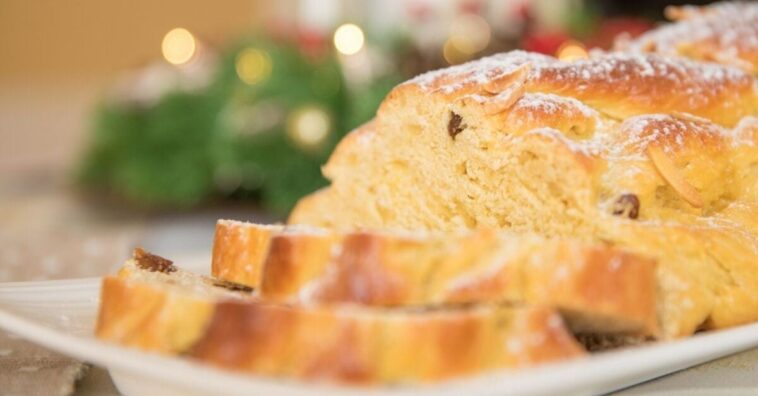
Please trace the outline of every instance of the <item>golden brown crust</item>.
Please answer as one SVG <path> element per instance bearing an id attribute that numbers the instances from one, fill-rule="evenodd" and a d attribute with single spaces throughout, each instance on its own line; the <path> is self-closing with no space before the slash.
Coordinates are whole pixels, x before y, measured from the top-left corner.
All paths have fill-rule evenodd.
<path id="1" fill-rule="evenodd" d="M 502 308 L 486 307 L 412 313 L 395 313 L 388 311 L 378 315 L 366 310 L 343 309 L 295 308 L 274 305 L 233 303 L 222 302 L 218 305 L 206 334 L 189 352 L 190 356 L 230 369 L 273 375 L 359 383 L 379 382 L 383 383 L 439 380 L 504 367 L 520 367 L 582 355 L 582 350 L 564 328 L 557 314 L 546 308 Z"/>
<path id="2" fill-rule="evenodd" d="M 461 237 L 427 238 L 409 238 L 363 233 L 345 235 L 340 243 L 330 243 L 335 254 L 329 260 L 319 263 L 304 257 L 292 257 L 293 262 L 308 263 L 309 268 L 321 268 L 321 273 L 296 286 L 297 273 L 279 273 L 278 284 L 287 284 L 284 279 L 291 279 L 288 285 L 289 293 L 270 286 L 264 276 L 261 297 L 287 301 L 334 303 L 353 302 L 361 304 L 390 306 L 469 303 L 493 301 L 504 301 L 552 305 L 582 317 L 582 325 L 596 332 L 638 332 L 657 335 L 654 262 L 604 246 L 593 246 L 574 241 L 548 241 L 538 238 L 503 238 L 491 231 L 480 231 Z M 592 326 L 592 316 L 614 318 L 615 322 L 610 325 L 607 320 Z"/>
<path id="3" fill-rule="evenodd" d="M 702 326 L 713 328 L 758 320 L 757 311 L 729 308 L 722 296 L 733 296 L 736 306 L 752 308 L 753 293 L 729 280 L 730 273 L 747 280 L 755 270 L 744 263 L 758 261 L 758 250 L 744 248 L 758 245 L 756 226 L 758 194 L 758 89 L 752 76 L 736 68 L 655 54 L 623 53 L 593 55 L 590 59 L 566 62 L 542 55 L 512 52 L 425 74 L 395 88 L 383 103 L 374 121 L 359 132 L 362 139 L 347 137 L 323 169 L 332 186 L 302 200 L 288 221 L 339 228 L 462 230 L 486 227 L 615 243 L 658 260 L 659 314 L 664 335 L 677 337 L 691 334 Z M 740 240 L 743 246 L 717 260 L 711 259 L 709 232 L 724 245 Z M 666 242 L 671 228 L 688 247 Z M 618 230 L 644 229 L 625 235 Z M 686 292 L 678 287 L 682 284 L 692 285 Z M 489 284 L 497 285 L 497 279 L 485 278 Z M 705 272 L 716 281 L 699 276 Z M 450 135 L 451 121 L 456 134 Z"/>
<path id="4" fill-rule="evenodd" d="M 106 341 L 172 355 L 180 354 L 229 369 L 258 374 L 317 380 L 362 383 L 387 383 L 432 381 L 507 367 L 523 367 L 551 361 L 584 356 L 583 350 L 566 329 L 559 315 L 549 308 L 539 307 L 514 308 L 486 306 L 429 311 L 398 311 L 353 307 L 293 307 L 265 303 L 246 298 L 228 299 L 226 292 L 200 287 L 207 284 L 203 277 L 189 275 L 174 273 L 161 277 L 147 275 L 136 267 L 128 266 L 116 277 L 106 277 L 103 283 L 96 335 Z"/>
<path id="5" fill-rule="evenodd" d="M 365 232 L 345 233 L 284 232 L 273 234 L 263 266 L 261 284 L 246 284 L 260 289 L 260 296 L 266 300 L 293 303 L 353 303 L 378 306 L 417 306 L 504 301 L 551 305 L 572 313 L 581 327 L 600 332 L 640 332 L 646 334 L 657 334 L 656 302 L 654 262 L 607 246 L 567 240 L 547 240 L 542 238 L 505 236 L 487 229 L 460 235 L 409 235 Z M 216 277 L 222 272 L 234 279 L 248 278 L 224 269 L 227 263 L 220 261 L 214 263 Z M 591 317 L 603 318 L 594 327 Z M 250 228 L 259 228 L 253 224 L 245 224 Z"/>
<path id="6" fill-rule="evenodd" d="M 203 330 L 212 312 L 212 303 L 206 300 L 169 292 L 144 283 L 131 283 L 121 277 L 105 277 L 102 282 L 99 311 L 96 325 L 95 334 L 98 338 L 137 348 L 168 354 L 178 353 L 195 343 Z"/>
<path id="7" fill-rule="evenodd" d="M 749 73 L 758 74 L 758 5 L 750 2 L 723 2 L 718 4 L 702 7 L 689 6 L 679 7 L 667 7 L 665 11 L 667 17 L 675 22 L 650 31 L 633 40 L 619 39 L 616 45 L 618 50 L 653 52 L 671 56 L 682 56 L 705 61 L 717 62 L 741 68 Z"/>
<path id="8" fill-rule="evenodd" d="M 526 64 L 530 65 L 529 71 L 525 73 L 523 93 L 546 93 L 577 99 L 603 113 L 619 119 L 641 114 L 660 113 L 687 113 L 706 118 L 723 125 L 732 126 L 745 116 L 755 113 L 756 107 L 756 95 L 750 75 L 728 68 L 651 54 L 627 54 L 623 53 L 599 54 L 589 59 L 566 62 L 552 57 L 519 51 L 512 51 L 456 66 L 424 74 L 396 87 L 384 102 L 378 113 L 379 120 L 384 117 L 383 112 L 391 102 L 415 95 L 428 95 L 441 96 L 452 102 L 463 99 L 484 106 L 497 100 L 486 89 L 492 82 L 509 75 Z M 501 110 L 509 110 L 508 105 Z"/>
<path id="9" fill-rule="evenodd" d="M 261 281 L 254 287 L 259 287 L 261 293 L 268 293 L 272 296 L 279 295 L 286 295 L 297 292 L 297 286 L 306 282 L 321 273 L 324 263 L 328 262 L 332 255 L 332 240 L 335 236 L 328 233 L 321 235 L 289 233 L 273 235 L 270 244 L 271 248 L 261 263 L 262 273 Z M 223 262 L 218 265 L 223 266 Z M 263 279 L 268 279 L 264 283 Z"/>
<path id="10" fill-rule="evenodd" d="M 513 52 L 426 74 L 399 86 L 385 100 L 376 119 L 345 138 L 324 168 L 324 174 L 332 180 L 332 186 L 304 199 L 291 214 L 290 222 L 345 228 L 357 226 L 440 229 L 491 226 L 543 220 L 534 212 L 521 218 L 492 218 L 518 211 L 508 207 L 489 208 L 490 213 L 461 213 L 462 219 L 454 224 L 423 212 L 461 212 L 469 210 L 462 202 L 476 199 L 491 188 L 481 183 L 504 177 L 488 169 L 477 169 L 473 164 L 483 155 L 482 166 L 496 168 L 497 160 L 513 163 L 533 154 L 532 145 L 553 153 L 551 157 L 576 174 L 564 175 L 573 183 L 544 181 L 566 188 L 568 197 L 555 198 L 555 205 L 568 204 L 577 217 L 596 217 L 596 207 L 609 214 L 615 201 L 624 194 L 635 194 L 640 201 L 640 218 L 664 218 L 670 215 L 707 213 L 727 199 L 742 199 L 744 193 L 754 191 L 755 177 L 744 172 L 752 168 L 755 154 L 755 139 L 738 139 L 740 124 L 733 129 L 725 128 L 758 113 L 758 92 L 751 76 L 725 67 L 651 55 L 602 55 L 592 59 L 568 63 L 541 55 Z M 398 149 L 403 134 L 418 134 L 425 124 L 398 124 L 398 114 L 415 104 L 424 115 L 435 102 L 449 109 L 451 120 L 460 118 L 456 139 L 440 136 L 424 143 L 424 151 L 449 163 L 436 164 L 439 181 Z M 526 64 L 533 65 L 524 74 L 524 85 L 531 88 L 506 110 L 491 116 L 477 106 L 493 99 L 488 90 L 494 81 L 507 80 Z M 441 176 L 454 178 L 459 193 L 442 201 L 425 200 L 427 195 L 450 195 L 440 189 L 450 185 L 451 179 L 440 185 Z M 398 191 L 405 183 L 426 194 Z M 433 118 L 426 120 L 429 129 L 442 131 Z M 521 199 L 551 200 L 527 195 Z M 463 98 L 470 102 L 466 107 L 458 103 Z M 592 232 L 590 223 L 580 232 Z M 525 152 L 507 156 L 517 148 Z M 590 221 L 572 218 L 569 223 Z M 400 208 L 417 204 L 418 208 Z M 355 201 L 345 198 L 358 195 Z"/>
<path id="11" fill-rule="evenodd" d="M 219 220 L 216 225 L 213 245 L 211 270 L 213 275 L 230 282 L 256 287 L 260 282 L 261 262 L 266 256 L 270 239 L 272 233 L 283 228 L 278 226 L 264 226 L 248 227 L 247 223 L 227 220 Z"/>

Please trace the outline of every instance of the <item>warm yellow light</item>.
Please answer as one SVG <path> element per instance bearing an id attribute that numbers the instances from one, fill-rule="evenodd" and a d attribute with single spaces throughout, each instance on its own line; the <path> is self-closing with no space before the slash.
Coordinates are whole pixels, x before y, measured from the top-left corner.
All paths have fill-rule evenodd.
<path id="1" fill-rule="evenodd" d="M 335 31 L 333 40 L 336 49 L 341 53 L 347 55 L 351 55 L 360 51 L 364 44 L 365 39 L 364 34 L 360 27 L 354 24 L 343 24 Z"/>
<path id="2" fill-rule="evenodd" d="M 559 49 L 557 50 L 556 55 L 557 58 L 563 61 L 573 61 L 581 59 L 587 59 L 589 55 L 587 51 L 581 43 L 574 41 L 570 40 L 561 45 Z"/>
<path id="3" fill-rule="evenodd" d="M 485 49 L 489 43 L 491 38 L 491 32 L 489 24 L 481 16 L 473 14 L 465 14 L 456 18 L 451 26 L 450 39 L 451 44 L 459 51 L 468 54 L 474 54 Z"/>
<path id="4" fill-rule="evenodd" d="M 452 39 L 448 39 L 445 43 L 443 47 L 443 57 L 448 63 L 452 65 L 461 63 L 471 59 L 470 54 L 465 53 L 458 48 L 453 42 Z"/>
<path id="5" fill-rule="evenodd" d="M 241 51 L 237 56 L 235 64 L 236 73 L 242 81 L 250 85 L 256 84 L 266 79 L 270 75 L 272 67 L 271 59 L 267 52 L 254 48 L 248 48 Z"/>
<path id="6" fill-rule="evenodd" d="M 197 48 L 196 41 L 193 35 L 187 30 L 183 28 L 176 28 L 171 30 L 164 36 L 161 47 L 163 56 L 169 63 L 176 65 L 184 64 L 191 60 L 195 53 Z"/>
<path id="7" fill-rule="evenodd" d="M 328 135 L 331 127 L 331 121 L 328 115 L 323 109 L 313 106 L 307 106 L 297 110 L 291 114 L 288 120 L 288 126 L 287 131 L 289 136 L 297 145 L 307 149 L 315 148 L 321 145 Z"/>

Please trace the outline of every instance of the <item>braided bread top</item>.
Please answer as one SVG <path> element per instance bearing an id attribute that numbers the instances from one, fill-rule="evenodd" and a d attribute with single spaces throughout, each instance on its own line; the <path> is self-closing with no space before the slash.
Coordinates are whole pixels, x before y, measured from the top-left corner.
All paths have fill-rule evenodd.
<path id="1" fill-rule="evenodd" d="M 565 62 L 549 56 L 521 51 L 513 51 L 484 58 L 460 65 L 423 74 L 403 84 L 419 87 L 426 93 L 441 94 L 452 100 L 458 99 L 485 104 L 489 113 L 496 113 L 506 109 L 527 93 L 549 93 L 579 100 L 610 117 L 620 119 L 639 114 L 660 113 L 687 113 L 708 119 L 721 125 L 732 126 L 745 116 L 755 114 L 758 104 L 753 78 L 739 69 L 650 54 L 596 54 L 590 59 Z"/>
<path id="2" fill-rule="evenodd" d="M 676 7 L 671 6 L 666 9 L 666 17 L 677 22 L 653 30 L 642 35 L 635 40 L 619 39 L 616 44 L 617 49 L 626 51 L 651 52 L 675 56 L 682 56 L 705 61 L 711 61 L 741 68 L 749 73 L 758 74 L 758 3 L 742 2 L 725 2 L 703 7 L 691 6 Z"/>
<path id="3" fill-rule="evenodd" d="M 758 127 L 758 86 L 752 76 L 734 67 L 654 54 L 594 53 L 590 58 L 568 62 L 548 56 L 518 51 L 513 51 L 421 75 L 395 88 L 380 107 L 374 127 L 346 139 L 341 143 L 324 169 L 325 175 L 335 183 L 351 188 L 356 159 L 402 163 L 409 155 L 396 147 L 395 131 L 418 128 L 445 131 L 436 124 L 444 117 L 450 141 L 468 140 L 472 147 L 491 148 L 488 167 L 497 167 L 503 156 L 494 153 L 522 143 L 512 139 L 540 136 L 570 150 L 590 175 L 593 205 L 607 213 L 624 212 L 630 198 L 634 218 L 665 219 L 712 214 L 737 201 L 758 202 L 758 175 L 754 170 L 758 161 L 758 144 L 755 131 Z M 389 145 L 374 158 L 367 156 L 370 151 L 356 145 L 357 138 L 368 142 L 374 134 Z M 463 159 L 462 168 L 472 164 L 459 146 L 451 152 Z M 406 117 L 411 108 L 416 115 Z"/>
<path id="4" fill-rule="evenodd" d="M 662 304 L 673 311 L 662 311 L 665 334 L 689 334 L 703 326 L 722 327 L 758 320 L 758 274 L 754 269 L 758 253 L 758 90 L 753 76 L 736 67 L 650 53 L 592 53 L 590 58 L 571 62 L 517 50 L 422 75 L 396 87 L 382 104 L 374 120 L 347 136 L 338 146 L 323 170 L 331 186 L 302 200 L 291 215 L 290 222 L 341 228 L 355 227 L 448 230 L 488 227 L 613 242 L 659 259 Z"/>

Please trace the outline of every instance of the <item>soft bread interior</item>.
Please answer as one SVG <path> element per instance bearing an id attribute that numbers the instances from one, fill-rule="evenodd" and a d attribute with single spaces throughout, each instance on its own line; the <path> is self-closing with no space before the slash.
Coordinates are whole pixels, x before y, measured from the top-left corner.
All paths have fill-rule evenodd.
<path id="1" fill-rule="evenodd" d="M 758 320 L 758 270 L 758 236 L 755 231 L 758 154 L 758 92 L 751 76 L 736 69 L 655 55 L 603 54 L 575 62 L 564 62 L 548 57 L 512 52 L 433 72 L 396 87 L 382 105 L 375 120 L 353 132 L 341 142 L 323 170 L 332 185 L 303 199 L 292 212 L 290 222 L 341 228 L 364 227 L 451 230 L 484 226 L 611 243 L 657 259 L 658 308 L 665 337 L 689 336 L 699 329 L 728 327 Z"/>
<path id="2" fill-rule="evenodd" d="M 484 304 L 478 305 L 455 305 L 437 308 L 379 309 L 348 304 L 337 306 L 291 306 L 260 301 L 245 293 L 230 291 L 208 278 L 184 272 L 172 266 L 144 266 L 136 259 L 127 263 L 117 276 L 104 278 L 96 335 L 101 339 L 150 351 L 175 355 L 180 354 L 231 369 L 261 374 L 301 378 L 361 382 L 401 383 L 441 379 L 501 368 L 512 368 L 579 356 L 585 353 L 565 328 L 560 317 L 551 308 Z"/>

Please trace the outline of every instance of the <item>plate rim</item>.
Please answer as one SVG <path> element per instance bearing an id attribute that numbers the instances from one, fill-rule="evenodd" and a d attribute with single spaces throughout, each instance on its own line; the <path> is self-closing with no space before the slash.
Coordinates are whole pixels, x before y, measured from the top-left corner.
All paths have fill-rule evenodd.
<path id="1" fill-rule="evenodd" d="M 0 327 L 34 343 L 63 354 L 105 367 L 115 373 L 126 373 L 181 388 L 233 394 L 248 394 L 252 391 L 262 394 L 317 395 L 326 391 L 336 395 L 349 394 L 393 396 L 412 395 L 446 396 L 459 394 L 463 391 L 485 394 L 549 394 L 559 391 L 563 393 L 588 394 L 617 390 L 699 364 L 758 346 L 758 322 L 727 329 L 716 330 L 679 340 L 658 342 L 654 344 L 598 354 L 568 361 L 550 363 L 536 367 L 516 370 L 502 370 L 431 384 L 404 386 L 357 387 L 323 383 L 310 383 L 229 371 L 186 359 L 152 353 L 105 342 L 89 337 L 70 334 L 6 309 L 0 293 Z M 0 283 L 0 291 L 8 291 L 15 287 L 60 284 L 84 279 L 72 279 L 63 281 L 17 282 Z M 95 311 L 98 305 L 97 298 L 99 283 L 92 281 L 90 300 Z"/>

